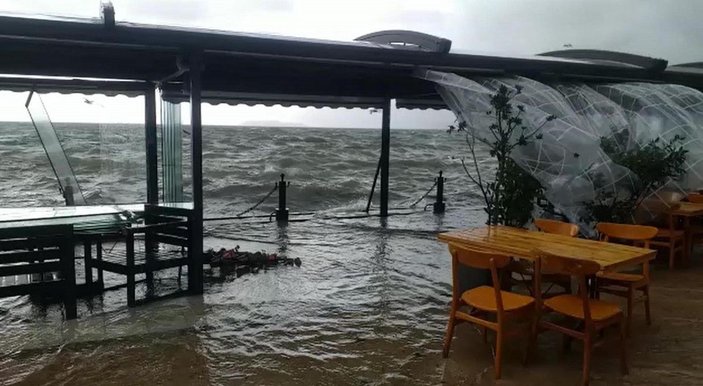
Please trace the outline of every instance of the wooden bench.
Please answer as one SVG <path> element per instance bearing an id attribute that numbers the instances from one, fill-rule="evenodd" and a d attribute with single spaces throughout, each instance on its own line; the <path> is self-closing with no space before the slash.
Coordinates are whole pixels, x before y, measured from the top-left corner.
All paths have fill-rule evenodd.
<path id="1" fill-rule="evenodd" d="M 77 315 L 76 286 L 74 259 L 74 238 L 72 225 L 45 225 L 20 227 L 0 228 L 0 297 L 37 294 L 60 293 L 64 304 L 66 319 L 75 319 Z"/>
<path id="2" fill-rule="evenodd" d="M 127 301 L 129 308 L 157 298 L 136 299 L 136 275 L 145 275 L 147 284 L 153 283 L 153 275 L 155 271 L 178 267 L 180 280 L 180 269 L 183 265 L 188 267 L 188 286 L 189 292 L 197 281 L 192 279 L 193 272 L 197 272 L 193 256 L 191 231 L 192 227 L 192 211 L 187 209 L 166 207 L 153 205 L 146 205 L 144 215 L 144 224 L 127 226 L 122 230 L 125 242 L 125 250 L 116 252 L 103 252 L 90 262 L 91 266 L 97 268 L 100 276 L 103 270 L 127 276 Z M 182 289 L 166 296 L 175 296 L 183 294 Z M 138 245 L 140 238 L 143 238 L 143 245 Z"/>

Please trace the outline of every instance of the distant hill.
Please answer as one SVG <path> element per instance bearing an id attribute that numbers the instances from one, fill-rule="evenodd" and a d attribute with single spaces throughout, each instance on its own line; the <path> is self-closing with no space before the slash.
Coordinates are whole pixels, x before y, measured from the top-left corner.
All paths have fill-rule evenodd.
<path id="1" fill-rule="evenodd" d="M 242 123 L 236 126 L 252 126 L 275 127 L 309 127 L 306 125 L 301 123 L 293 122 L 289 122 L 274 120 L 249 120 Z"/>

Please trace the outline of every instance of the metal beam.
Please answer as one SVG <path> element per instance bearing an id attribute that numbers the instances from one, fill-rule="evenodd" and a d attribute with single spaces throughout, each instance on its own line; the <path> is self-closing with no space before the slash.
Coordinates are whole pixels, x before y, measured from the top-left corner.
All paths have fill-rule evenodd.
<path id="1" fill-rule="evenodd" d="M 390 99 L 386 99 L 382 111 L 381 157 L 380 160 L 381 169 L 380 198 L 380 214 L 382 218 L 388 216 L 389 184 L 390 132 L 390 114 L 391 110 L 390 105 Z"/>
<path id="2" fill-rule="evenodd" d="M 189 73 L 190 89 L 191 127 L 192 181 L 193 217 L 192 235 L 193 239 L 192 246 L 192 251 L 189 251 L 192 262 L 189 268 L 189 289 L 194 293 L 198 294 L 203 292 L 202 252 L 203 248 L 203 186 L 202 163 L 202 132 L 201 109 L 201 93 L 202 89 L 201 74 L 203 65 L 201 51 L 190 54 L 190 69 Z"/>
<path id="3" fill-rule="evenodd" d="M 157 154 L 158 150 L 157 145 L 157 127 L 155 90 L 152 84 L 145 93 L 145 134 L 146 156 L 146 169 L 147 191 L 147 203 L 152 204 L 158 204 L 158 175 Z"/>

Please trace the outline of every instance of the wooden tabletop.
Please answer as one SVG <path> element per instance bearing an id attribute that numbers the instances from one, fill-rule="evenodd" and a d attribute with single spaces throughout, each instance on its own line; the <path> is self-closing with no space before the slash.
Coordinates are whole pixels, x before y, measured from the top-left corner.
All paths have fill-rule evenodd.
<path id="1" fill-rule="evenodd" d="M 525 259 L 532 260 L 532 250 L 539 249 L 556 254 L 598 262 L 603 270 L 610 271 L 644 262 L 653 259 L 656 255 L 656 251 L 637 247 L 578 238 L 502 226 L 481 227 L 442 233 L 437 236 L 441 242 L 461 244 Z"/>
<path id="2" fill-rule="evenodd" d="M 703 216 L 703 203 L 680 202 L 671 208 L 670 213 L 675 216 L 692 217 Z"/>

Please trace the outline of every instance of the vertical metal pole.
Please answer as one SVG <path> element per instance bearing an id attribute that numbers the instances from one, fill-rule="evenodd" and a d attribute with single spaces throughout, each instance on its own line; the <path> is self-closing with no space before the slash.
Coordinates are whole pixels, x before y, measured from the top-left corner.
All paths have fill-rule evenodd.
<path id="1" fill-rule="evenodd" d="M 446 206 L 443 200 L 444 183 L 445 179 L 443 176 L 443 173 L 440 169 L 439 173 L 439 177 L 437 178 L 436 191 L 436 201 L 433 205 L 433 210 L 434 214 L 440 214 L 445 212 Z"/>
<path id="2" fill-rule="evenodd" d="M 156 205 L 158 202 L 158 184 L 157 147 L 157 129 L 156 106 L 155 89 L 150 83 L 145 94 L 145 133 L 146 155 L 146 169 L 147 191 L 147 203 Z"/>
<path id="3" fill-rule="evenodd" d="M 380 163 L 381 167 L 380 200 L 380 214 L 382 218 L 388 216 L 389 184 L 390 132 L 390 115 L 391 111 L 390 106 L 390 99 L 387 99 L 384 103 L 382 111 L 382 131 L 381 156 Z"/>
<path id="4" fill-rule="evenodd" d="M 203 241 L 203 186 L 202 163 L 202 132 L 201 109 L 201 71 L 203 67 L 201 51 L 190 55 L 190 69 L 189 73 L 190 87 L 191 129 L 192 177 L 193 218 L 192 233 L 193 240 L 191 244 L 193 250 L 191 255 L 193 272 L 190 276 L 193 282 L 188 284 L 192 293 L 203 293 L 203 267 L 202 263 Z"/>
<path id="5" fill-rule="evenodd" d="M 288 222 L 289 217 L 289 213 L 288 209 L 286 205 L 286 200 L 287 184 L 285 180 L 285 174 L 280 174 L 281 179 L 278 183 L 278 191 L 279 205 L 276 211 L 276 219 L 279 223 L 283 223 Z"/>

